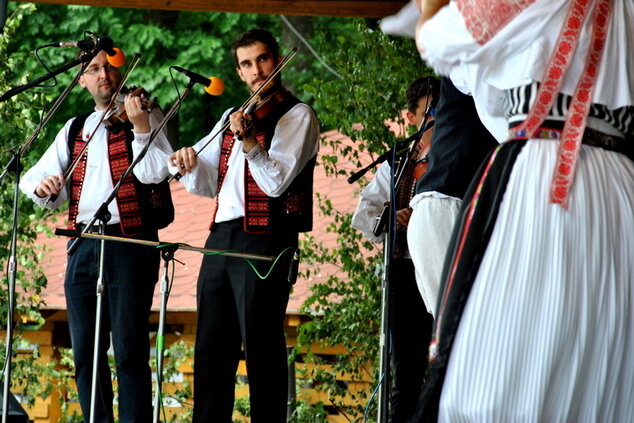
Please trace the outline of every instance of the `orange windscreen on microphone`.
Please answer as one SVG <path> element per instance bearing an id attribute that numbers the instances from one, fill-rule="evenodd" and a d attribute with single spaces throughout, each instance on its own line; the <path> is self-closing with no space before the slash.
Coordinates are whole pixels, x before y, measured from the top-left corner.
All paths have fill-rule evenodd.
<path id="1" fill-rule="evenodd" d="M 224 84 L 222 80 L 216 77 L 210 77 L 211 83 L 207 86 L 205 87 L 205 91 L 209 94 L 216 96 L 221 95 L 224 91 Z"/>
<path id="2" fill-rule="evenodd" d="M 115 47 L 112 49 L 116 52 L 115 53 L 114 55 L 107 54 L 106 57 L 109 64 L 118 68 L 124 65 L 126 61 L 126 58 L 124 54 L 121 49 Z"/>

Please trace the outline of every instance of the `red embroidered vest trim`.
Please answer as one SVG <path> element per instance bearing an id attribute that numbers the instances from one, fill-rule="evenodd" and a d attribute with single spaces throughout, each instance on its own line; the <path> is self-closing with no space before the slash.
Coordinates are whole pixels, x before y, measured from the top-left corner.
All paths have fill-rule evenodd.
<path id="1" fill-rule="evenodd" d="M 138 197 L 138 191 L 134 175 L 130 174 L 122 184 L 116 196 L 122 234 L 129 236 L 139 235 L 145 232 L 143 217 Z M 121 130 L 116 133 L 108 131 L 108 154 L 113 186 L 117 183 L 130 164 L 130 155 L 128 149 L 128 144 L 125 130 Z M 86 170 L 87 153 L 81 157 L 77 166 L 71 176 L 70 186 L 71 190 L 68 223 L 69 229 L 76 230 L 79 201 L 81 197 Z M 71 155 L 72 161 L 75 159 L 86 143 L 83 139 L 83 129 L 81 129 L 76 137 Z"/>
<path id="2" fill-rule="evenodd" d="M 312 229 L 312 203 L 313 171 L 316 159 L 314 157 L 305 167 L 281 196 L 276 198 L 268 197 L 258 186 L 249 169 L 248 162 L 245 158 L 244 176 L 245 208 L 244 230 L 250 233 L 269 233 L 283 225 L 284 229 L 304 232 Z M 268 152 L 276 124 L 283 115 L 300 101 L 288 93 L 288 98 L 281 103 L 262 121 L 258 121 L 256 128 L 256 139 L 261 148 Z M 228 161 L 235 144 L 233 133 L 228 129 L 223 135 L 220 153 L 218 176 L 217 193 L 221 190 L 228 168 Z M 215 208 L 210 228 L 212 229 L 218 207 Z"/>

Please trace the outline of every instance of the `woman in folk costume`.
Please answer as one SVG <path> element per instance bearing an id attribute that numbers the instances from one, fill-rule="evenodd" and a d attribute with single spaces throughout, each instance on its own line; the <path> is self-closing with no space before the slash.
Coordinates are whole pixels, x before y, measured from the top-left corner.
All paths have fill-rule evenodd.
<path id="1" fill-rule="evenodd" d="M 498 138 L 506 138 L 483 166 L 463 203 L 462 221 L 457 225 L 445 266 L 434 336 L 430 349 L 430 366 L 417 421 L 532 422 L 634 422 L 634 108 L 634 0 L 457 0 L 429 13 L 430 1 L 422 1 L 422 16 L 434 15 L 419 25 L 416 41 L 423 58 L 441 74 L 450 76 L 456 86 L 472 94 L 483 121 Z"/>

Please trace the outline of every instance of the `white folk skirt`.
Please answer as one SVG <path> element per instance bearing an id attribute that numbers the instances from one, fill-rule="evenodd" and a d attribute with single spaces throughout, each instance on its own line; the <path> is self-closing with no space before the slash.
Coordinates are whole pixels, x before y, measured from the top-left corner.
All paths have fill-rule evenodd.
<path id="1" fill-rule="evenodd" d="M 529 140 L 518 156 L 510 177 L 493 232 L 457 330 L 443 386 L 439 412 L 440 422 L 634 422 L 634 162 L 621 154 L 583 145 L 580 153 L 568 209 L 550 203 L 548 198 L 558 143 L 552 140 Z"/>

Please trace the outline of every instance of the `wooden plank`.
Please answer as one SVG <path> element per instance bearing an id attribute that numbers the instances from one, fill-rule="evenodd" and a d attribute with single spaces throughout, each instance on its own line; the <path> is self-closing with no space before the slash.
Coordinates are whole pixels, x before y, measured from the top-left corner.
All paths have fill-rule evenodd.
<path id="1" fill-rule="evenodd" d="M 330 364 L 299 363 L 296 363 L 296 372 L 297 370 L 296 378 L 299 379 L 306 377 L 313 377 L 313 372 L 317 372 L 317 369 L 332 373 L 334 366 Z M 370 383 L 373 381 L 373 377 L 364 372 L 357 375 L 350 373 L 343 374 L 340 370 L 336 375 L 336 379 L 341 381 L 356 382 L 363 382 Z"/>
<path id="2" fill-rule="evenodd" d="M 314 343 L 310 348 L 310 352 L 314 354 L 334 355 L 341 354 L 345 354 L 347 351 L 343 345 L 327 346 L 323 347 Z M 287 346 L 293 347 L 297 346 L 296 339 L 291 338 L 287 338 L 286 343 Z M 304 354 L 308 351 L 306 347 L 303 347 L 302 347 L 299 352 Z"/>
<path id="3" fill-rule="evenodd" d="M 52 331 L 23 331 L 22 336 L 27 340 L 33 344 L 42 345 L 51 345 L 52 341 Z M 5 337 L 7 336 L 4 332 L 0 332 L 0 336 Z"/>
<path id="4" fill-rule="evenodd" d="M 179 312 L 169 311 L 166 316 L 165 323 L 168 324 L 172 324 L 195 325 L 197 322 L 197 317 L 196 312 Z M 160 316 L 158 311 L 152 311 L 149 318 L 150 323 L 158 323 Z"/>
<path id="5" fill-rule="evenodd" d="M 28 414 L 30 418 L 34 418 L 45 419 L 49 418 L 49 405 L 45 403 L 41 402 L 37 402 L 31 407 L 23 405 Z"/>
<path id="6" fill-rule="evenodd" d="M 34 3 L 44 3 L 70 5 L 70 4 L 109 7 L 147 9 L 225 12 L 317 16 L 361 17 L 378 18 L 394 14 L 407 3 L 407 0 L 390 0 L 386 1 L 372 0 L 310 0 L 298 1 L 276 0 L 243 0 L 239 1 L 231 0 L 150 0 L 35 0 Z"/>

